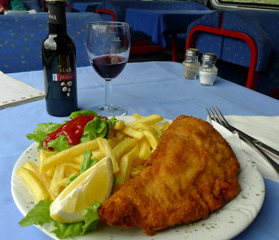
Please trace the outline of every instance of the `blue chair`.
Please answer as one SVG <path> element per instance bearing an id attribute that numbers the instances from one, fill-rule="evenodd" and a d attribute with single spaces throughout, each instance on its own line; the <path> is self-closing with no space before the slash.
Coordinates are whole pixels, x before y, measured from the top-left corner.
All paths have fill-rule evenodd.
<path id="1" fill-rule="evenodd" d="M 279 71 L 279 65 L 277 60 L 279 56 L 278 37 L 279 39 L 279 27 L 277 23 L 279 19 L 279 15 L 278 11 L 263 11 L 241 10 L 232 10 L 230 11 L 217 11 L 201 18 L 189 25 L 187 31 L 188 36 L 186 48 L 191 47 L 195 47 L 200 49 L 202 53 L 207 52 L 215 52 L 222 63 L 221 67 L 222 77 L 231 80 L 267 95 L 278 98 L 279 95 L 275 96 L 279 91 L 279 81 L 278 77 Z M 228 65 L 227 63 L 242 67 L 238 70 L 232 70 L 232 65 Z M 246 82 L 243 74 L 243 70 L 247 69 L 248 74 Z"/>
<path id="2" fill-rule="evenodd" d="M 17 13 L 19 14 L 5 15 L 0 15 L 0 33 L 1 31 L 0 40 L 0 70 L 5 73 L 27 71 L 38 70 L 42 70 L 42 65 L 41 46 L 48 33 L 48 13 L 30 14 L 25 14 Z M 99 21 L 103 20 L 101 16 L 95 13 L 84 12 L 82 13 L 67 13 L 66 17 L 67 19 L 67 25 L 68 33 L 76 45 L 77 61 L 77 66 L 86 66 L 90 65 L 87 54 L 85 45 L 86 39 L 86 23 L 93 21 Z"/>
<path id="3" fill-rule="evenodd" d="M 42 12 L 42 6 L 40 0 L 24 0 L 22 1 L 24 5 L 27 10 L 33 10 L 33 9 L 37 11 L 35 12 Z"/>

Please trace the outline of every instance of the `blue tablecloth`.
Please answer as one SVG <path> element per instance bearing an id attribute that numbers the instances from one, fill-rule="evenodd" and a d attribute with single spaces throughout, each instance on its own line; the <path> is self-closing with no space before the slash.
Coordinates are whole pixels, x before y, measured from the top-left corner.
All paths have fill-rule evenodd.
<path id="1" fill-rule="evenodd" d="M 187 32 L 187 28 L 190 23 L 199 18 L 207 14 L 212 12 L 212 10 L 156 10 L 136 9 L 130 8 L 126 10 L 126 22 L 130 24 L 131 29 L 135 31 L 139 31 L 143 32 L 152 37 L 152 41 L 155 43 L 166 47 L 165 33 L 178 33 Z"/>
<path id="2" fill-rule="evenodd" d="M 218 105 L 225 114 L 256 115 L 279 115 L 279 101 L 219 78 L 217 78 L 216 84 L 210 87 L 201 86 L 198 80 L 184 80 L 181 64 L 172 62 L 146 62 L 144 63 L 129 63 L 121 74 L 113 82 L 113 102 L 126 108 L 129 114 L 136 112 L 143 115 L 147 115 L 155 113 L 161 114 L 164 118 L 173 119 L 181 114 L 190 115 L 201 118 L 206 119 L 205 107 Z M 64 118 L 53 117 L 47 114 L 44 100 L 39 100 L 21 105 L 0 110 L 0 181 L 2 185 L 0 193 L 0 210 L 1 214 L 0 225 L 1 239 L 17 240 L 36 239 L 48 239 L 50 238 L 33 226 L 21 228 L 18 224 L 22 216 L 12 199 L 10 182 L 13 167 L 21 153 L 32 143 L 25 137 L 26 133 L 32 132 L 39 122 L 62 122 Z M 256 218 L 247 229 L 237 236 L 234 240 L 252 240 L 259 239 L 278 240 L 279 232 L 279 184 L 265 179 L 266 189 L 266 195 L 263 207 Z M 90 67 L 78 68 L 78 78 L 79 108 L 88 109 L 94 105 L 98 105 L 104 103 L 104 81 L 94 71 L 90 65 Z M 35 71 L 10 74 L 9 75 L 39 89 L 44 90 L 42 71 Z"/>

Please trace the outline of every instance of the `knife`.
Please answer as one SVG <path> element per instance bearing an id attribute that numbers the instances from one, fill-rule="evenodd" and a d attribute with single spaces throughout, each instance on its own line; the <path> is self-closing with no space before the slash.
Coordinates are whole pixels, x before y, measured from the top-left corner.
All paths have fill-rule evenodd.
<path id="1" fill-rule="evenodd" d="M 275 157 L 279 158 L 279 151 L 265 144 L 257 139 L 254 138 L 242 131 L 231 125 L 230 126 L 230 130 L 228 127 L 227 129 L 234 133 L 239 133 L 237 134 L 241 137 L 243 137 L 254 144 L 259 147 L 266 152 L 271 154 L 274 158 Z M 222 126 L 225 127 L 226 129 L 226 126 Z"/>
<path id="2" fill-rule="evenodd" d="M 255 140 L 255 139 L 248 135 L 240 131 L 241 132 L 237 132 L 238 131 L 236 130 L 233 131 L 229 130 L 234 133 L 236 132 L 238 133 L 240 139 L 247 143 L 247 144 L 259 153 L 270 165 L 274 168 L 277 173 L 279 173 L 279 165 L 278 163 L 273 160 L 275 159 L 270 158 L 266 152 L 261 149 L 265 149 L 264 148 L 260 148 L 259 145 L 255 145 L 257 144 L 252 141 Z M 266 146 L 265 144 L 264 146 Z"/>

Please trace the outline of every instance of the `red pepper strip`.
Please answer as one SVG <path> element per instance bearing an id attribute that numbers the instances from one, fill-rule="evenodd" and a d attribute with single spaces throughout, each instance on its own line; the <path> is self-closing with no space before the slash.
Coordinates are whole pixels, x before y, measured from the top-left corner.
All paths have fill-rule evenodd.
<path id="1" fill-rule="evenodd" d="M 84 131 L 84 127 L 85 127 L 87 123 L 95 118 L 95 115 L 81 115 L 64 124 L 55 131 L 51 133 L 48 134 L 42 144 L 43 148 L 48 148 L 48 142 L 52 141 L 59 137 L 59 136 L 64 135 L 66 138 L 67 142 L 71 145 L 75 145 L 80 143 L 80 140 L 82 135 Z"/>

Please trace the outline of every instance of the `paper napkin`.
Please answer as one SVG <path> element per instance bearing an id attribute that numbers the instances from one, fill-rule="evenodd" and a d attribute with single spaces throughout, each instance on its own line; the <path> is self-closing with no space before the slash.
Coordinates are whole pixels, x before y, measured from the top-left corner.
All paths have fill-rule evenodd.
<path id="1" fill-rule="evenodd" d="M 228 122 L 232 125 L 246 133 L 251 136 L 278 150 L 279 150 L 279 144 L 278 139 L 276 143 L 276 136 L 279 136 L 279 117 L 253 116 L 238 116 L 233 115 L 229 116 L 225 116 Z M 236 140 L 232 143 L 234 144 L 233 149 L 238 149 L 244 153 L 247 158 L 250 162 L 255 164 L 258 170 L 264 178 L 279 182 L 279 175 L 271 165 L 259 154 L 252 148 L 243 141 L 239 141 L 238 147 L 236 145 Z M 220 132 L 225 139 L 231 144 L 229 140 L 231 136 L 238 136 L 237 134 L 233 134 L 225 128 L 220 125 L 214 121 L 211 121 L 212 124 L 216 130 Z M 279 161 L 276 158 L 275 161 Z"/>
<path id="2" fill-rule="evenodd" d="M 226 118 L 230 124 L 241 130 L 247 134 L 259 140 L 275 149 L 279 151 L 279 116 L 248 116 L 228 115 L 230 116 L 226 116 Z"/>
<path id="3" fill-rule="evenodd" d="M 25 83 L 18 80 L 12 78 L 0 71 L 0 109 L 21 104 L 28 102 L 33 101 L 44 98 L 44 92 L 41 91 Z"/>

